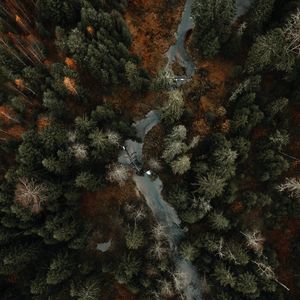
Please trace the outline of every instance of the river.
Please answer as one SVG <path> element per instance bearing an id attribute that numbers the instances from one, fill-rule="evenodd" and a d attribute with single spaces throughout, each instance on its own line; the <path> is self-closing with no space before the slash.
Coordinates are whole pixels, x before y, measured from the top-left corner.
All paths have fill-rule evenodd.
<path id="1" fill-rule="evenodd" d="M 172 206 L 163 199 L 162 194 L 163 184 L 159 177 L 154 180 L 150 172 L 143 172 L 141 167 L 143 155 L 143 145 L 145 137 L 150 130 L 160 122 L 160 115 L 158 111 L 150 111 L 145 118 L 133 124 L 136 130 L 138 136 L 141 140 L 141 142 L 130 140 L 126 141 L 120 154 L 118 159 L 119 163 L 130 166 L 136 171 L 133 177 L 136 187 L 143 196 L 158 223 L 162 225 L 164 229 L 172 252 L 171 255 L 175 265 L 176 273 L 180 274 L 184 279 L 181 292 L 187 300 L 202 300 L 199 276 L 195 267 L 179 255 L 177 248 L 179 242 L 184 236 L 184 232 L 180 225 L 181 223 L 176 211 Z M 193 0 L 186 0 L 181 22 L 178 27 L 176 35 L 176 43 L 170 47 L 166 55 L 168 59 L 167 68 L 171 68 L 171 66 L 176 60 L 185 70 L 185 76 L 176 78 L 182 82 L 180 85 L 191 78 L 195 74 L 196 67 L 185 48 L 185 41 L 186 35 L 194 26 L 191 14 Z M 251 2 L 250 0 L 237 0 L 237 18 L 245 13 L 249 7 Z"/>

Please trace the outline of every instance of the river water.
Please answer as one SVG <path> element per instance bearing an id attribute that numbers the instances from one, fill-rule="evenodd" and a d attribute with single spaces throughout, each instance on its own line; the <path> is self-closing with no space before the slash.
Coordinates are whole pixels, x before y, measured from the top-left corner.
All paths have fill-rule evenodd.
<path id="1" fill-rule="evenodd" d="M 189 262 L 183 259 L 179 254 L 177 250 L 178 243 L 184 235 L 184 233 L 180 226 L 181 221 L 180 220 L 175 209 L 163 199 L 162 194 L 163 185 L 160 178 L 153 179 L 149 174 L 145 173 L 142 175 L 134 174 L 133 179 L 137 188 L 145 199 L 148 206 L 151 210 L 158 223 L 162 225 L 164 229 L 172 252 L 171 256 L 174 262 L 177 274 L 180 274 L 180 278 L 182 278 L 182 291 L 181 291 L 187 300 L 201 300 L 201 293 L 199 283 L 199 278 L 195 267 Z M 137 122 L 133 126 L 136 128 L 137 134 L 142 141 L 141 143 L 131 140 L 127 140 L 125 143 L 125 149 L 119 153 L 119 163 L 130 166 L 132 166 L 132 160 L 133 158 L 139 162 L 142 162 L 142 156 L 143 142 L 146 135 L 152 128 L 160 122 L 160 116 L 158 111 L 150 111 L 145 118 Z"/>
<path id="2" fill-rule="evenodd" d="M 145 118 L 133 124 L 136 130 L 138 136 L 141 140 L 141 142 L 130 140 L 126 141 L 118 159 L 119 163 L 130 166 L 136 171 L 133 179 L 137 188 L 142 195 L 157 221 L 163 226 L 172 252 L 171 256 L 174 262 L 176 268 L 176 272 L 181 274 L 184 278 L 182 289 L 182 293 L 187 300 L 201 300 L 200 280 L 196 269 L 190 262 L 183 259 L 178 253 L 177 246 L 179 242 L 184 236 L 184 231 L 180 226 L 181 222 L 175 209 L 163 199 L 162 194 L 163 184 L 160 178 L 153 179 L 151 175 L 147 172 L 141 172 L 141 167 L 143 156 L 143 144 L 145 137 L 150 130 L 160 122 L 160 115 L 158 111 L 150 111 Z M 183 79 L 178 77 L 183 83 L 194 75 L 196 67 L 185 48 L 185 41 L 186 35 L 194 26 L 191 14 L 193 0 L 186 0 L 181 22 L 178 27 L 176 35 L 176 43 L 170 47 L 166 55 L 168 59 L 167 68 L 171 68 L 171 66 L 176 60 L 185 70 L 185 76 Z M 237 0 L 237 17 L 243 15 L 250 6 L 251 0 Z"/>

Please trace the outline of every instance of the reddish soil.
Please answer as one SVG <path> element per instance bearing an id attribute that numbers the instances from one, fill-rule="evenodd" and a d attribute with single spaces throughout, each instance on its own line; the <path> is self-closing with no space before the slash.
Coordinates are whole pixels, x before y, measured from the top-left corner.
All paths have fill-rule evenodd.
<path id="1" fill-rule="evenodd" d="M 124 286 L 116 283 L 115 286 L 117 293 L 115 300 L 134 300 L 137 298 L 129 292 Z"/>
<path id="2" fill-rule="evenodd" d="M 133 120 L 142 118 L 148 112 L 159 105 L 163 101 L 160 97 L 158 93 L 152 92 L 148 92 L 145 94 L 140 94 L 134 93 L 125 88 L 122 88 L 112 93 L 112 95 L 106 96 L 104 102 L 108 102 L 115 110 L 121 112 L 126 115 L 127 118 Z"/>
<path id="3" fill-rule="evenodd" d="M 279 269 L 278 267 L 277 273 L 279 276 L 280 281 L 281 281 L 290 288 L 290 295 L 300 295 L 300 290 L 296 291 L 294 285 L 294 280 L 297 280 L 293 277 L 292 270 L 293 266 L 292 255 L 292 244 L 295 240 L 300 229 L 300 220 L 292 219 L 282 221 L 282 228 L 278 229 L 275 229 L 270 233 L 269 238 L 270 241 L 274 246 L 276 250 L 280 264 Z"/>
<path id="4" fill-rule="evenodd" d="M 128 9 L 125 15 L 125 19 L 132 35 L 133 42 L 131 51 L 142 58 L 142 63 L 145 69 L 152 75 L 165 65 L 165 54 L 170 46 L 175 40 L 174 34 L 180 21 L 184 5 L 184 0 L 173 1 L 171 5 L 169 0 L 158 0 L 154 1 L 144 0 L 129 0 L 129 4 Z"/>
<path id="5" fill-rule="evenodd" d="M 228 97 L 228 92 L 226 88 L 226 83 L 229 78 L 234 66 L 233 62 L 219 58 L 219 57 L 213 60 L 205 60 L 197 59 L 198 57 L 195 54 L 193 60 L 196 61 L 197 69 L 205 69 L 209 75 L 203 78 L 200 74 L 196 74 L 186 88 L 185 94 L 187 99 L 186 104 L 193 112 L 195 117 L 193 123 L 193 131 L 197 134 L 203 137 L 211 133 L 211 129 L 204 118 L 204 114 L 211 112 L 220 118 L 220 122 L 219 127 L 222 132 L 228 132 L 230 125 L 228 120 L 226 120 L 226 114 L 222 118 L 219 112 Z M 208 83 L 212 88 L 206 91 L 204 95 L 199 97 L 195 104 L 192 104 L 189 98 L 189 94 L 196 94 L 204 88 Z"/>
<path id="6" fill-rule="evenodd" d="M 15 114 L 12 109 L 7 106 L 3 105 L 5 106 L 0 106 L 0 119 L 3 124 L 1 126 L 1 130 L 4 130 L 0 132 L 0 138 L 11 138 L 20 139 L 22 135 L 25 131 L 25 129 L 16 122 L 10 119 L 10 117 L 15 118 Z"/>
<path id="7" fill-rule="evenodd" d="M 102 190 L 98 192 L 90 193 L 86 193 L 83 198 L 81 202 L 81 212 L 83 216 L 92 219 L 104 217 L 110 217 L 108 213 L 115 213 L 123 202 L 125 202 L 136 199 L 137 196 L 133 182 L 128 181 L 125 185 L 121 187 L 117 185 L 111 185 L 106 187 Z"/>

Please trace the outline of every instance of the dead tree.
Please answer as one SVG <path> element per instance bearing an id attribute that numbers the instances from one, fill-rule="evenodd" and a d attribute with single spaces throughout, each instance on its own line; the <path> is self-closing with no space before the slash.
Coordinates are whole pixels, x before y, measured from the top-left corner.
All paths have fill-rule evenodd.
<path id="1" fill-rule="evenodd" d="M 32 213 L 39 213 L 42 209 L 41 205 L 47 201 L 47 189 L 45 185 L 40 183 L 38 183 L 34 180 L 33 179 L 21 178 L 17 184 L 16 186 L 15 193 L 15 201 L 24 207 L 30 209 Z"/>
<path id="2" fill-rule="evenodd" d="M 262 262 L 256 261 L 252 261 L 257 267 L 260 274 L 268 280 L 272 280 L 274 281 L 284 288 L 288 291 L 290 291 L 290 289 L 285 285 L 279 281 L 274 271 L 271 266 L 268 265 Z"/>
<path id="3" fill-rule="evenodd" d="M 288 52 L 292 52 L 298 56 L 300 56 L 300 11 L 298 8 L 297 12 L 290 17 L 286 25 L 283 30 L 284 35 L 288 43 L 286 48 Z"/>

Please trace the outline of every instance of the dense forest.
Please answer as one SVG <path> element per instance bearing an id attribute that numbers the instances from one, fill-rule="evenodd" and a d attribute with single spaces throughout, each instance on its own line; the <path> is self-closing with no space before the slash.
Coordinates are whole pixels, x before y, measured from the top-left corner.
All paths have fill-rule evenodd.
<path id="1" fill-rule="evenodd" d="M 178 261 L 187 262 L 197 276 L 197 285 L 193 287 L 201 292 L 201 299 L 232 300 L 254 299 L 265 300 L 300 299 L 300 139 L 300 0 L 253 0 L 245 13 L 238 17 L 236 0 L 193 0 L 191 16 L 194 25 L 185 38 L 185 48 L 195 64 L 195 74 L 187 79 L 178 60 L 166 68 L 165 52 L 154 43 L 163 40 L 172 43 L 186 1 L 180 0 L 139 1 L 132 0 L 2 0 L 0 6 L 0 294 L 0 300 L 69 300 L 114 300 L 193 299 L 187 291 L 191 283 L 188 273 L 178 271 Z M 163 226 L 136 183 L 143 175 L 155 183 L 159 178 L 163 184 L 161 196 L 178 216 L 178 226 L 185 234 L 176 238 L 177 246 L 169 242 L 170 229 Z M 134 124 L 151 110 L 160 115 L 160 121 L 142 138 Z M 142 145 L 143 158 L 138 162 L 125 146 L 128 140 Z M 126 151 L 130 160 L 130 167 L 120 162 L 120 151 Z M 150 44 L 153 48 L 151 60 L 143 49 Z M 108 240 L 110 245 L 105 251 L 100 249 Z M 166 26 L 171 13 L 173 25 Z M 182 76 L 186 79 L 181 85 L 177 83 Z"/>

